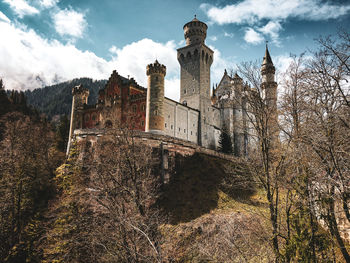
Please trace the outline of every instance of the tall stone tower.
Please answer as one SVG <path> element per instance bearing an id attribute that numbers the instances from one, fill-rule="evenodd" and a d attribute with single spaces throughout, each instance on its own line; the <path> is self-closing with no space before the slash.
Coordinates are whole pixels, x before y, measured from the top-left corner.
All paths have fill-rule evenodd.
<path id="1" fill-rule="evenodd" d="M 148 132 L 163 134 L 164 130 L 164 78 L 166 74 L 166 67 L 160 63 L 156 60 L 154 64 L 149 64 L 147 67 L 146 73 L 148 77 L 147 101 L 146 108 L 146 122 L 145 131 Z"/>
<path id="2" fill-rule="evenodd" d="M 272 139 L 272 141 L 277 142 L 279 141 L 278 115 L 277 110 L 277 84 L 275 81 L 275 68 L 272 61 L 271 57 L 269 53 L 268 47 L 266 44 L 266 50 L 261 69 L 262 79 L 262 84 L 263 98 L 267 107 L 268 113 L 268 127 L 269 135 Z"/>
<path id="3" fill-rule="evenodd" d="M 185 24 L 183 28 L 184 30 L 184 35 L 186 42 L 186 46 L 177 50 L 177 57 L 181 67 L 180 78 L 180 102 L 200 111 L 201 113 L 198 140 L 199 144 L 206 146 L 205 139 L 206 141 L 206 123 L 208 119 L 206 115 L 209 111 L 209 107 L 211 106 L 210 85 L 210 68 L 213 61 L 213 51 L 205 45 L 205 40 L 208 26 L 195 17 L 193 20 Z"/>
<path id="4" fill-rule="evenodd" d="M 83 114 L 84 104 L 87 104 L 88 100 L 89 92 L 89 90 L 81 85 L 77 86 L 75 86 L 72 90 L 72 96 L 73 94 L 72 103 L 71 117 L 70 124 L 70 128 L 68 142 L 67 151 L 67 155 L 68 155 L 70 147 L 70 145 L 73 135 L 75 129 L 82 128 L 83 118 Z"/>

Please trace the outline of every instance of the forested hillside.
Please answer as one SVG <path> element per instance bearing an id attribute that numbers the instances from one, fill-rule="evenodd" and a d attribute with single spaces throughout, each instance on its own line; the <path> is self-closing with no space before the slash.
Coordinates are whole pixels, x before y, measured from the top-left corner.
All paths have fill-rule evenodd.
<path id="1" fill-rule="evenodd" d="M 80 84 L 89 89 L 90 93 L 88 104 L 92 104 L 96 103 L 98 95 L 98 90 L 106 85 L 106 80 L 95 80 L 88 78 L 78 78 L 73 80 L 42 88 L 36 89 L 32 91 L 29 90 L 25 91 L 25 95 L 27 98 L 27 103 L 31 105 L 43 113 L 51 120 L 53 116 L 58 115 L 69 115 L 71 110 L 72 96 L 72 88 L 75 86 Z"/>

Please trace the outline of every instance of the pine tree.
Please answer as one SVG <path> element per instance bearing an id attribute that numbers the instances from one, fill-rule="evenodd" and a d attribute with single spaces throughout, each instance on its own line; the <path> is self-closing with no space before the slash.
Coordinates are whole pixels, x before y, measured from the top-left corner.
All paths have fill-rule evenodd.
<path id="1" fill-rule="evenodd" d="M 232 141 L 231 136 L 226 126 L 224 126 L 221 131 L 221 132 L 219 140 L 219 151 L 225 153 L 230 154 L 233 152 Z"/>
<path id="2" fill-rule="evenodd" d="M 67 115 L 63 115 L 60 119 L 60 121 L 57 127 L 56 134 L 56 145 L 57 149 L 63 152 L 65 151 L 67 146 L 69 133 L 70 124 Z"/>
<path id="3" fill-rule="evenodd" d="M 0 116 L 10 111 L 10 102 L 7 96 L 4 85 L 3 86 L 3 81 L 4 80 L 0 79 Z"/>

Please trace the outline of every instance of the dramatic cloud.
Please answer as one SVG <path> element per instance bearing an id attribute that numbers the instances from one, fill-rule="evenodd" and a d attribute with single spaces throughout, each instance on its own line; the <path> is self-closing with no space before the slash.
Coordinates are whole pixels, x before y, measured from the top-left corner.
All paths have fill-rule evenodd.
<path id="1" fill-rule="evenodd" d="M 56 30 L 60 35 L 65 36 L 69 36 L 77 38 L 81 38 L 88 24 L 87 23 L 85 19 L 85 15 L 82 13 L 77 12 L 73 10 L 64 9 L 59 11 L 53 16 L 54 24 Z"/>
<path id="2" fill-rule="evenodd" d="M 112 56 L 110 60 L 103 59 L 88 51 L 81 51 L 71 44 L 64 44 L 56 40 L 49 41 L 38 35 L 35 31 L 16 26 L 0 14 L 0 32 L 6 36 L 6 41 L 0 41 L 0 78 L 3 78 L 6 88 L 19 90 L 39 88 L 43 86 L 80 77 L 89 77 L 95 79 L 107 79 L 115 68 L 121 75 L 126 76 L 134 77 L 139 84 L 146 87 L 147 83 L 146 69 L 146 65 L 153 62 L 157 59 L 167 66 L 167 74 L 165 83 L 166 87 L 165 95 L 177 100 L 179 96 L 179 68 L 176 53 L 176 46 L 173 41 L 168 42 L 164 44 L 155 42 L 149 39 L 143 39 L 125 46 L 119 49 L 113 46 L 110 50 Z"/>
<path id="3" fill-rule="evenodd" d="M 220 24 L 237 23 L 235 24 L 247 23 L 251 24 L 262 19 L 275 20 L 283 20 L 292 17 L 307 20 L 326 20 L 332 18 L 337 18 L 350 12 L 350 4 L 334 4 L 319 0 L 264 0 L 266 1 L 258 0 L 244 0 L 236 4 L 228 5 L 222 7 L 218 7 L 207 4 L 202 4 L 201 7 L 207 14 L 211 21 Z"/>
<path id="4" fill-rule="evenodd" d="M 165 80 L 165 95 L 175 100 L 179 100 L 180 86 L 180 67 L 177 60 L 177 52 L 176 50 L 179 46 L 173 40 L 166 43 L 159 43 L 147 38 L 137 41 L 119 48 L 114 46 L 109 49 L 110 55 L 110 59 L 105 59 L 97 56 L 92 52 L 79 50 L 71 43 L 62 43 L 56 40 L 48 40 L 39 35 L 33 29 L 28 29 L 24 26 L 18 23 L 14 24 L 10 22 L 8 18 L 0 12 L 0 32 L 6 36 L 6 41 L 0 41 L 0 78 L 3 78 L 6 88 L 20 90 L 33 89 L 76 78 L 83 77 L 87 77 L 95 79 L 108 79 L 113 70 L 116 69 L 120 75 L 133 77 L 141 85 L 147 87 L 146 65 L 150 63 L 153 63 L 156 59 L 167 67 L 167 72 Z M 220 52 L 211 46 L 214 51 L 214 62 L 212 66 L 212 82 L 218 82 L 221 78 L 225 68 L 229 68 L 233 67 L 233 63 L 227 59 L 222 58 Z"/>
<path id="5" fill-rule="evenodd" d="M 21 18 L 26 15 L 31 15 L 38 14 L 39 12 L 39 10 L 34 7 L 29 5 L 25 0 L 3 0 L 3 2 L 7 3 L 16 14 Z"/>
<path id="6" fill-rule="evenodd" d="M 44 39 L 33 31 L 17 27 L 10 23 L 5 23 L 0 21 L 0 32 L 6 36 L 6 41 L 0 41 L 0 72 L 1 76 L 4 80 L 6 87 L 10 89 L 30 89 L 39 88 L 44 85 L 79 77 L 89 77 L 97 79 L 107 78 L 112 71 L 112 64 L 101 58 L 97 57 L 94 53 L 86 51 L 84 52 L 69 44 L 65 45 L 55 40 L 51 41 Z"/>
<path id="7" fill-rule="evenodd" d="M 248 28 L 245 32 L 244 40 L 248 43 L 255 45 L 262 43 L 264 39 L 262 35 L 254 30 L 253 28 Z"/>
<path id="8" fill-rule="evenodd" d="M 279 33 L 282 29 L 281 23 L 290 18 L 294 18 L 302 20 L 314 21 L 318 21 L 337 18 L 347 14 L 350 12 L 350 4 L 338 4 L 320 0 L 244 0 L 239 2 L 221 7 L 214 6 L 210 4 L 201 4 L 201 9 L 205 11 L 210 20 L 210 23 L 225 24 L 245 24 L 249 25 L 250 29 L 246 31 L 244 39 L 249 43 L 254 44 L 259 44 L 262 40 L 261 33 L 273 40 L 271 41 L 278 46 L 280 45 Z M 265 21 L 269 21 L 265 26 L 261 27 L 261 22 Z"/>

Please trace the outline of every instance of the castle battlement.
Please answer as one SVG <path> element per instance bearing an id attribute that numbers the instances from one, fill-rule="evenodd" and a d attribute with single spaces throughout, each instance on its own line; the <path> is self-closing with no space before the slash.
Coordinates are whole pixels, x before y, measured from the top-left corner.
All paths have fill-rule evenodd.
<path id="1" fill-rule="evenodd" d="M 146 72 L 147 76 L 155 73 L 162 74 L 165 76 L 166 74 L 166 66 L 165 66 L 161 64 L 156 60 L 153 64 L 151 64 L 147 65 Z"/>

